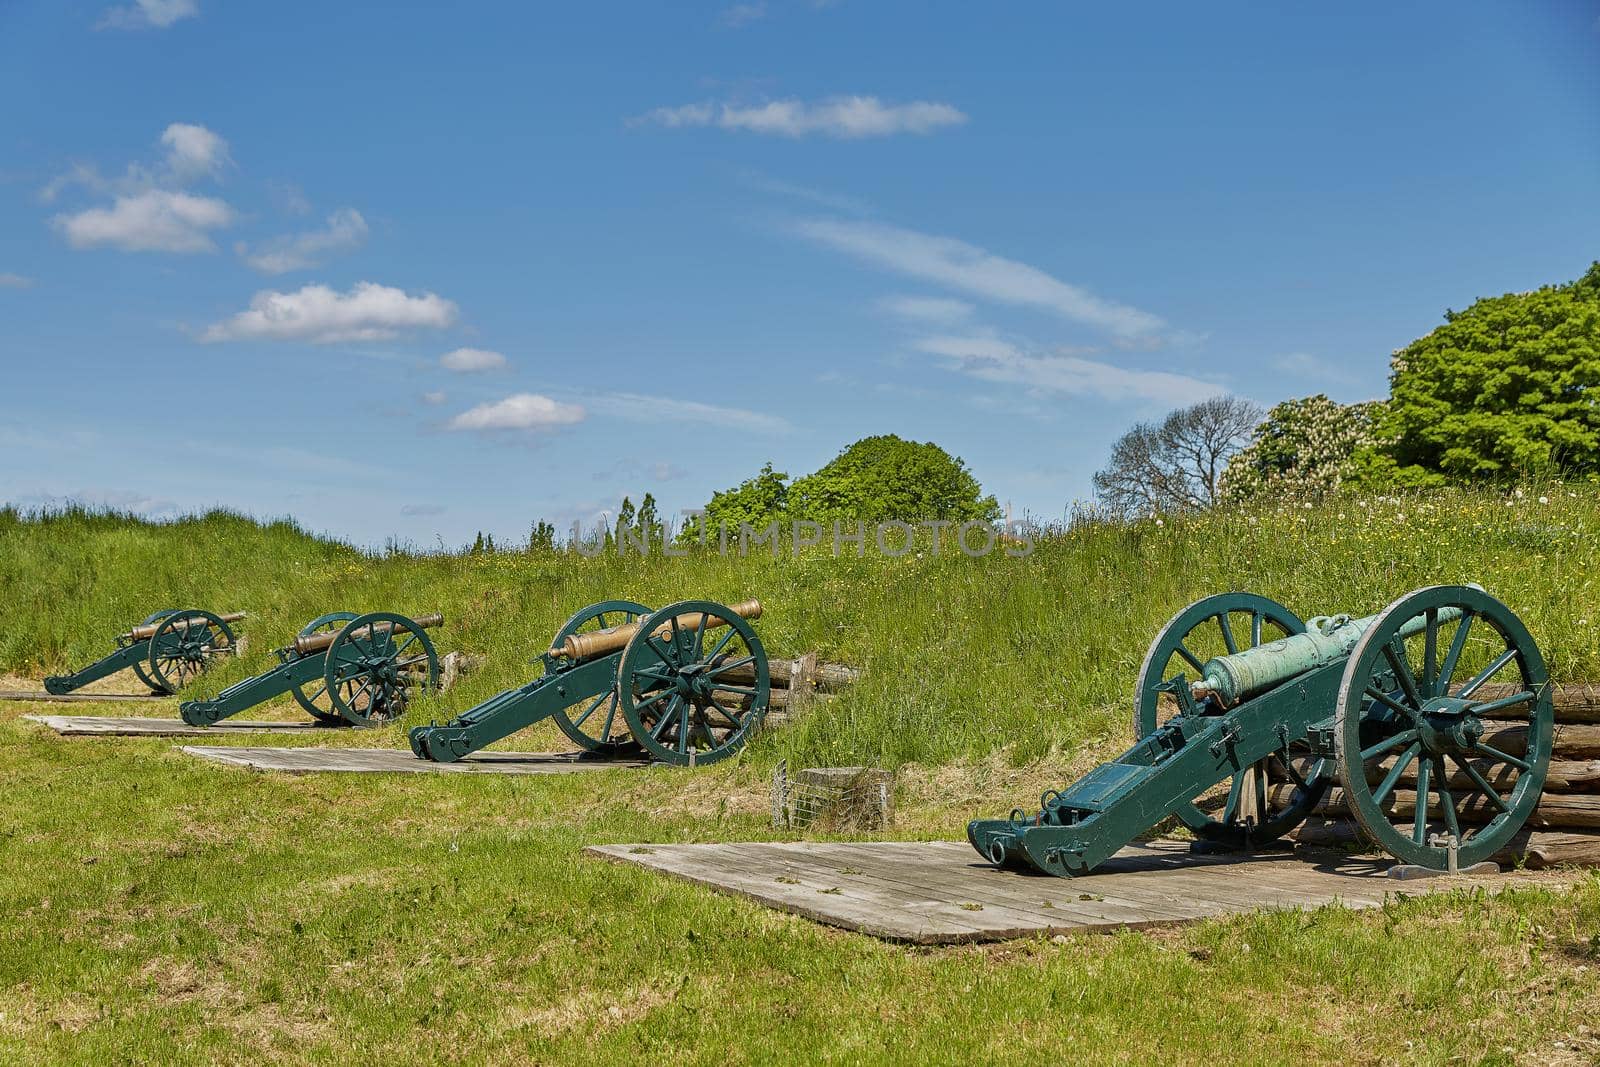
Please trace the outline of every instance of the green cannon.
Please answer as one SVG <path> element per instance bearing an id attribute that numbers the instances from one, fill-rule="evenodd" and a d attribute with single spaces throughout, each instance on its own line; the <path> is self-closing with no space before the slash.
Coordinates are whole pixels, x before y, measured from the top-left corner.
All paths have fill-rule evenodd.
<path id="1" fill-rule="evenodd" d="M 590 605 L 568 619 L 542 656 L 543 675 L 499 694 L 445 723 L 414 728 L 408 736 L 418 758 L 450 763 L 541 721 L 551 720 L 588 755 L 610 756 L 643 752 L 663 763 L 692 766 L 720 760 L 740 750 L 766 714 L 770 693 L 768 663 L 763 646 L 747 620 L 759 618 L 762 606 L 752 599 L 729 607 L 707 601 L 683 601 L 655 611 L 630 601 L 614 600 Z"/>
<path id="2" fill-rule="evenodd" d="M 1273 842 L 1298 826 L 1321 803 L 1345 806 L 1372 842 L 1406 864 L 1441 871 L 1485 862 L 1507 845 L 1537 806 L 1549 765 L 1554 726 L 1547 666 L 1526 628 L 1506 606 L 1476 586 L 1436 586 L 1413 591 L 1369 618 L 1319 617 L 1303 623 L 1288 609 L 1262 596 L 1237 592 L 1205 598 L 1176 615 L 1151 644 L 1133 693 L 1136 745 L 1063 790 L 1044 793 L 1038 812 L 969 823 L 969 841 L 989 862 L 1067 876 L 1086 873 L 1167 817 L 1176 815 L 1201 840 L 1240 850 Z"/>
<path id="3" fill-rule="evenodd" d="M 207 669 L 216 657 L 236 654 L 236 639 L 229 624 L 247 618 L 242 612 L 219 615 L 199 609 L 168 609 L 151 614 L 142 623 L 116 636 L 117 650 L 98 661 L 72 674 L 44 678 L 45 692 L 56 695 L 66 694 L 127 668 L 155 693 L 172 695 Z"/>
<path id="4" fill-rule="evenodd" d="M 431 689 L 437 686 L 439 665 L 435 648 L 425 630 L 443 624 L 440 613 L 412 618 L 389 612 L 368 613 L 334 612 L 308 622 L 289 645 L 274 651 L 280 663 L 275 668 L 229 687 L 211 699 L 182 702 L 179 715 L 188 725 L 207 726 L 287 693 L 320 724 L 363 726 L 389 722 L 404 714 L 411 688 Z"/>

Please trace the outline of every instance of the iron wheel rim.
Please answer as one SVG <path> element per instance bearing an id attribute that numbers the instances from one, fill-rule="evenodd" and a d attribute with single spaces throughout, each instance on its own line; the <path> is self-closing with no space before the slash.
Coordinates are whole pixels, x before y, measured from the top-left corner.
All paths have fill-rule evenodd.
<path id="1" fill-rule="evenodd" d="M 637 751 L 640 747 L 630 731 L 618 735 L 616 731 L 628 729 L 626 719 L 620 713 L 619 687 L 615 683 L 603 694 L 578 701 L 553 713 L 552 718 L 564 735 L 585 751 L 605 755 L 617 755 Z M 569 618 L 557 632 L 551 643 L 551 648 L 559 648 L 566 638 L 580 632 L 589 622 L 599 622 L 598 630 L 611 625 L 635 622 L 651 613 L 644 605 L 629 600 L 609 600 L 587 606 Z M 575 718 L 568 712 L 581 706 Z M 614 615 L 620 623 L 608 621 Z M 595 729 L 592 734 L 585 726 Z"/>
<path id="2" fill-rule="evenodd" d="M 765 650 L 750 624 L 723 605 L 694 599 L 663 607 L 646 618 L 624 651 L 618 669 L 618 690 L 625 719 L 637 743 L 657 761 L 674 765 L 701 765 L 720 761 L 738 752 L 766 715 L 770 697 L 770 678 Z M 705 704 L 699 696 L 684 697 L 678 678 L 701 678 L 712 684 Z M 726 632 L 709 639 L 704 622 L 713 616 L 727 621 Z M 736 684 L 729 676 L 749 666 L 753 677 L 749 684 Z M 700 625 L 688 630 L 676 621 L 681 615 L 700 615 Z M 668 633 L 659 637 L 654 632 L 665 627 Z"/>
<path id="3" fill-rule="evenodd" d="M 229 625 L 214 613 L 199 609 L 180 609 L 168 613 L 159 624 L 150 641 L 148 660 L 150 677 L 158 691 L 168 695 L 176 694 L 206 671 L 216 656 L 233 654 L 235 637 Z"/>
<path id="4" fill-rule="evenodd" d="M 1179 661 L 1198 678 L 1205 658 L 1189 650 L 1187 642 L 1203 629 L 1213 628 L 1224 652 L 1240 651 L 1305 631 L 1305 622 L 1284 605 L 1253 592 L 1232 592 L 1209 595 L 1177 612 L 1157 634 L 1147 651 L 1135 683 L 1133 717 L 1135 737 L 1144 738 L 1160 726 L 1160 693 L 1153 687 L 1167 680 L 1174 659 Z M 1322 763 L 1315 760 L 1285 806 L 1273 811 L 1268 769 L 1274 757 L 1270 757 L 1235 775 L 1230 776 L 1229 796 L 1221 812 L 1236 811 L 1244 783 L 1256 782 L 1256 804 L 1271 815 L 1251 829 L 1229 817 L 1216 818 L 1191 801 L 1176 809 L 1175 814 L 1191 831 L 1204 839 L 1236 847 L 1282 837 L 1310 815 L 1326 790 Z M 1269 636 L 1268 627 L 1278 632 Z"/>
<path id="5" fill-rule="evenodd" d="M 1439 870 L 1448 868 L 1448 846 L 1433 844 L 1435 828 L 1457 837 L 1460 866 L 1486 861 L 1507 845 L 1536 809 L 1548 770 L 1554 734 L 1554 717 L 1547 665 L 1526 627 L 1507 606 L 1479 588 L 1458 585 L 1421 588 L 1392 602 L 1370 626 L 1350 654 L 1341 683 L 1335 718 L 1339 775 L 1348 809 L 1367 837 L 1401 861 Z M 1488 715 L 1526 705 L 1528 716 L 1521 755 L 1501 747 L 1515 738 L 1515 728 L 1469 745 L 1460 742 L 1473 733 L 1467 719 L 1499 723 Z M 1395 643 L 1401 627 L 1418 617 L 1424 621 L 1420 675 L 1404 638 Z M 1415 766 L 1411 815 L 1384 811 L 1411 766 Z M 1477 700 L 1478 692 L 1516 667 L 1510 697 Z M 1502 793 L 1485 768 L 1510 767 L 1517 772 L 1508 792 Z M 1438 612 L 1455 607 L 1467 613 L 1460 621 L 1438 620 Z M 1462 662 L 1473 664 L 1487 656 L 1488 663 L 1461 681 Z M 1455 703 L 1468 702 L 1453 730 L 1441 731 L 1438 722 L 1457 722 Z M 1491 807 L 1496 811 L 1485 824 L 1474 820 Z M 1393 752 L 1400 753 L 1386 769 L 1381 764 Z M 1371 765 L 1384 772 L 1375 786 Z M 1448 634 L 1442 660 L 1440 639 Z M 1474 633 L 1482 644 L 1471 648 Z M 1432 816 L 1436 796 L 1439 817 Z"/>
<path id="6" fill-rule="evenodd" d="M 388 724 L 402 718 L 409 706 L 409 694 L 401 674 L 410 674 L 412 666 L 424 666 L 422 688 L 426 691 L 437 689 L 439 668 L 436 650 L 425 630 L 409 617 L 391 612 L 374 612 L 355 617 L 344 625 L 326 651 L 324 680 L 329 698 L 343 720 L 357 726 Z"/>

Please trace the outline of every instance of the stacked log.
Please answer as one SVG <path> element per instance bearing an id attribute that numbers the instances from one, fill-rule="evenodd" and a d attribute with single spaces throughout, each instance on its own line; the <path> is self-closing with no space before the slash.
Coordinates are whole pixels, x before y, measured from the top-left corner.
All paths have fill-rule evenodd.
<path id="1" fill-rule="evenodd" d="M 1553 751 L 1544 791 L 1525 827 L 1495 859 L 1505 867 L 1521 864 L 1534 868 L 1568 865 L 1600 866 L 1600 684 L 1576 683 L 1554 687 L 1553 699 L 1555 723 Z M 1315 814 L 1290 837 L 1303 844 L 1314 845 L 1359 846 L 1365 839 L 1346 808 L 1342 788 L 1330 787 Z M 1484 741 L 1503 751 L 1520 756 L 1526 749 L 1526 726 L 1513 720 L 1517 710 L 1526 718 L 1526 707 L 1504 709 L 1505 720 L 1488 722 Z M 1393 814 L 1402 818 L 1414 813 L 1416 801 L 1414 772 L 1402 778 L 1392 800 Z M 1462 805 L 1461 821 L 1467 825 L 1486 822 L 1492 814 L 1481 795 Z M 1276 804 L 1285 801 L 1291 788 L 1286 781 L 1275 776 L 1271 794 Z M 1511 693 L 1509 686 L 1484 686 L 1476 695 L 1487 700 Z M 1466 776 L 1457 771 L 1451 775 L 1450 786 L 1467 786 Z M 1369 769 L 1369 777 L 1386 769 L 1382 765 Z M 1516 773 L 1501 765 L 1497 769 L 1501 775 Z M 1498 786 L 1508 780 L 1502 777 L 1493 782 Z"/>
<path id="2" fill-rule="evenodd" d="M 767 725 L 779 725 L 801 713 L 810 704 L 819 700 L 827 700 L 857 680 L 860 674 L 858 669 L 841 664 L 821 663 L 814 653 L 792 659 L 769 659 L 769 709 L 766 719 Z M 720 677 L 732 682 L 748 682 L 754 679 L 753 667 L 725 672 Z"/>

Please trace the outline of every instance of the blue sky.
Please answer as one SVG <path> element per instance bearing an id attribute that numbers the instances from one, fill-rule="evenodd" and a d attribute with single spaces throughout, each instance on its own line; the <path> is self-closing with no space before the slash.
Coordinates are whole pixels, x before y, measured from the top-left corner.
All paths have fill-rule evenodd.
<path id="1" fill-rule="evenodd" d="M 770 461 L 798 475 L 862 435 L 891 432 L 943 445 L 1018 513 L 1059 517 L 1129 423 L 1223 390 L 1265 403 L 1321 391 L 1345 401 L 1384 395 L 1389 353 L 1475 298 L 1578 277 L 1600 248 L 1600 3 L 1343 5 L 1091 5 L 772 0 L 730 4 L 227 4 L 216 0 L 0 0 L 0 429 L 0 498 L 30 506 L 71 498 L 164 514 L 221 505 L 359 541 L 459 545 L 481 529 L 516 540 L 541 516 L 565 525 L 652 489 L 669 510 L 696 505 Z"/>

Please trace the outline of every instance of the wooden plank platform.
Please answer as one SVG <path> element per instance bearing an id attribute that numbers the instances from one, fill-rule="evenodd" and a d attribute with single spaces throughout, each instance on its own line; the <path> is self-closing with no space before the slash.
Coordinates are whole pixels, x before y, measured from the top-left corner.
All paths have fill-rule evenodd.
<path id="1" fill-rule="evenodd" d="M 183 751 L 202 758 L 248 768 L 299 774 L 334 772 L 365 773 L 458 773 L 526 775 L 533 774 L 558 774 L 649 766 L 645 760 L 599 759 L 579 753 L 480 752 L 454 763 L 439 763 L 417 758 L 410 750 L 312 747 L 278 748 L 183 746 Z"/>
<path id="2" fill-rule="evenodd" d="M 30 702 L 80 703 L 131 702 L 140 703 L 176 699 L 172 696 L 163 694 L 134 694 L 79 692 L 63 694 L 53 694 L 41 691 L 0 690 L 0 701 Z"/>
<path id="3" fill-rule="evenodd" d="M 312 720 L 270 721 L 228 720 L 206 727 L 192 726 L 178 719 L 52 715 L 24 715 L 24 719 L 41 723 L 64 736 L 202 736 L 221 733 L 277 732 L 301 733 L 349 727 L 325 726 Z"/>
<path id="4" fill-rule="evenodd" d="M 1315 863 L 1288 855 L 1194 855 L 1185 842 L 1161 841 L 1127 847 L 1091 875 L 1068 879 L 992 868 L 965 842 L 883 842 L 845 843 L 758 843 L 590 846 L 585 852 L 613 861 L 636 864 L 817 921 L 893 941 L 928 944 L 993 941 L 1023 936 L 1170 925 L 1263 908 L 1309 909 L 1337 902 L 1353 908 L 1377 907 L 1398 891 L 1413 896 L 1461 886 L 1494 886 L 1541 877 L 1525 872 L 1473 878 L 1441 878 L 1402 882 L 1385 876 L 1392 861 L 1331 855 L 1327 862 Z"/>

